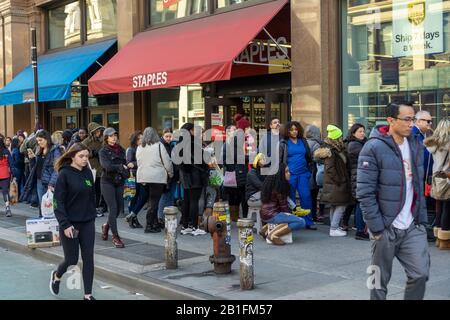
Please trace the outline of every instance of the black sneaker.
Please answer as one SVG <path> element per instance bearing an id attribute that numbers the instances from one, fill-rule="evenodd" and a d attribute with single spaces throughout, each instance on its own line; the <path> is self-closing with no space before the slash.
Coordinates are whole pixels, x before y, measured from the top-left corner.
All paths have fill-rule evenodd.
<path id="1" fill-rule="evenodd" d="M 92 295 L 86 298 L 85 296 L 83 299 L 84 300 L 96 300 Z"/>
<path id="2" fill-rule="evenodd" d="M 362 232 L 356 232 L 355 239 L 358 240 L 363 240 L 370 241 L 369 234 Z"/>
<path id="3" fill-rule="evenodd" d="M 59 294 L 60 280 L 55 280 L 56 272 L 57 271 L 52 271 L 51 274 L 49 286 L 50 292 L 55 296 L 57 296 Z"/>
<path id="4" fill-rule="evenodd" d="M 99 218 L 104 216 L 104 214 L 101 209 L 97 209 L 96 212 L 97 210 L 97 217 Z"/>

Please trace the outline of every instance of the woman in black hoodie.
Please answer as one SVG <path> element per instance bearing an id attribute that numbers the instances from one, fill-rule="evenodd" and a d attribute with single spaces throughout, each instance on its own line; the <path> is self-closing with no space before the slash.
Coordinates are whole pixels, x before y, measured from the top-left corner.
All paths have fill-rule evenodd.
<path id="1" fill-rule="evenodd" d="M 64 154 L 59 158 L 55 164 L 55 169 L 58 173 L 54 196 L 55 208 L 55 215 L 58 221 L 59 225 L 60 238 L 64 253 L 64 261 L 58 266 L 57 270 L 51 272 L 50 287 L 51 294 L 57 295 L 59 291 L 60 280 L 70 265 L 77 265 L 80 248 L 83 262 L 83 271 L 82 271 L 85 295 L 83 300 L 95 300 L 92 295 L 92 287 L 94 271 L 95 218 L 96 218 L 95 195 L 94 179 L 92 175 L 92 171 L 87 167 L 89 156 L 89 149 L 80 143 L 76 143 Z"/>

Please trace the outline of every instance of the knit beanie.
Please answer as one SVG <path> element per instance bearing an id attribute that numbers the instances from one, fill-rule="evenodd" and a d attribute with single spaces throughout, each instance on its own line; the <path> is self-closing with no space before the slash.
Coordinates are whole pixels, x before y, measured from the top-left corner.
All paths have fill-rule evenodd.
<path id="1" fill-rule="evenodd" d="M 329 125 L 327 126 L 328 138 L 334 140 L 336 140 L 343 136 L 342 130 L 337 127 L 333 125 Z"/>
<path id="2" fill-rule="evenodd" d="M 238 129 L 246 130 L 245 129 L 250 127 L 251 126 L 250 122 L 246 117 L 241 117 L 236 123 L 237 130 Z"/>

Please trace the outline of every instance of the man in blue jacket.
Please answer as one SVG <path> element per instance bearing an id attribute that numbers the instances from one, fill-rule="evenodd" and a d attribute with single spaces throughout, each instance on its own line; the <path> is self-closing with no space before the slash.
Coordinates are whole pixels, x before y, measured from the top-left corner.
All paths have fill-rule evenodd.
<path id="1" fill-rule="evenodd" d="M 398 104 L 390 103 L 386 109 L 388 126 L 378 126 L 373 130 L 369 140 L 363 148 L 358 159 L 357 180 L 357 196 L 372 239 L 372 270 L 374 270 L 375 283 L 370 287 L 372 300 L 382 300 L 386 299 L 388 284 L 391 276 L 393 260 L 395 256 L 402 265 L 407 275 L 407 283 L 404 295 L 404 299 L 423 299 L 428 278 L 430 263 L 426 231 L 427 215 L 424 194 L 423 179 L 424 175 L 423 158 L 423 146 L 411 133 L 415 116 L 413 106 L 407 103 Z"/>

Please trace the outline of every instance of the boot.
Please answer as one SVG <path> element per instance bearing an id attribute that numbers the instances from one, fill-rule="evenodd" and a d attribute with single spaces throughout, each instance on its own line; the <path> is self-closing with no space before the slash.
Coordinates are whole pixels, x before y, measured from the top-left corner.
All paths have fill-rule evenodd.
<path id="1" fill-rule="evenodd" d="M 237 222 L 239 218 L 239 205 L 237 206 L 235 205 L 231 206 L 230 204 L 229 208 L 230 212 L 230 220 L 234 222 Z"/>
<path id="2" fill-rule="evenodd" d="M 440 250 L 450 250 L 450 230 L 442 230 L 442 229 L 438 231 L 439 247 Z"/>
<path id="3" fill-rule="evenodd" d="M 269 233 L 267 237 L 273 244 L 278 245 L 283 245 L 285 244 L 283 240 L 281 240 L 281 236 L 285 235 L 291 232 L 291 231 L 288 226 L 288 224 L 279 224 L 270 232 Z"/>
<path id="4" fill-rule="evenodd" d="M 434 227 L 433 229 L 434 235 L 436 239 L 435 245 L 439 248 L 440 241 L 438 237 L 438 233 L 440 229 L 441 231 L 441 228 L 439 227 Z"/>
<path id="5" fill-rule="evenodd" d="M 125 247 L 124 244 L 121 239 L 119 235 L 117 234 L 116 234 L 112 236 L 112 241 L 115 247 L 118 248 L 123 248 Z"/>
<path id="6" fill-rule="evenodd" d="M 108 239 L 109 228 L 109 224 L 106 223 L 102 225 L 102 240 L 107 241 Z"/>
<path id="7" fill-rule="evenodd" d="M 139 222 L 137 218 L 137 216 L 135 216 L 132 220 L 132 222 L 131 222 L 133 226 L 133 228 L 143 228 L 143 227 Z"/>
<path id="8" fill-rule="evenodd" d="M 259 232 L 260 235 L 265 239 L 266 239 L 268 231 L 268 225 L 270 224 L 265 224 L 261 229 Z"/>

